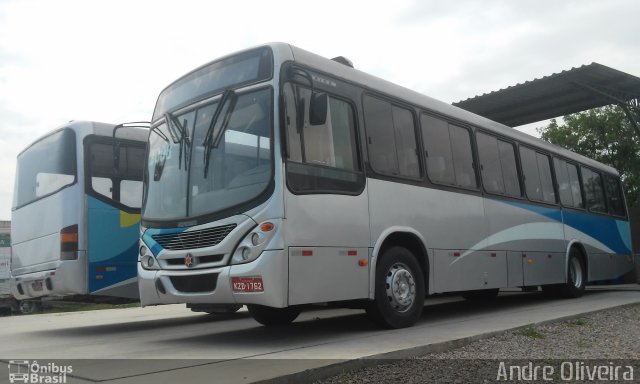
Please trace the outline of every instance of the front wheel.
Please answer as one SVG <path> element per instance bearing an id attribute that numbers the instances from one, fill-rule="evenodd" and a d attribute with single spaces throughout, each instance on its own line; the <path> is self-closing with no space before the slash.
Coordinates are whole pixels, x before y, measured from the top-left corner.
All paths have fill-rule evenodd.
<path id="1" fill-rule="evenodd" d="M 297 318 L 301 311 L 299 307 L 294 307 L 276 308 L 259 305 L 247 305 L 248 311 L 256 321 L 266 326 L 286 325 L 292 322 Z"/>
<path id="2" fill-rule="evenodd" d="M 375 299 L 369 303 L 366 309 L 367 315 L 377 324 L 386 328 L 402 328 L 412 326 L 420 318 L 424 305 L 425 291 L 422 271 L 414 255 L 405 248 L 397 246 L 390 248 L 383 252 L 377 263 L 375 279 Z"/>

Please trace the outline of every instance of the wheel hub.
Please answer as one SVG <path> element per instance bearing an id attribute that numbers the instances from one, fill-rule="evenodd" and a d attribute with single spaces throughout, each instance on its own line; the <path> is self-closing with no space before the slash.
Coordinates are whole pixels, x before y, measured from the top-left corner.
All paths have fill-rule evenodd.
<path id="1" fill-rule="evenodd" d="M 583 274 L 582 273 L 582 267 L 580 261 L 576 258 L 572 258 L 570 264 L 569 269 L 569 273 L 571 281 L 576 288 L 580 288 L 582 285 Z"/>
<path id="2" fill-rule="evenodd" d="M 416 296 L 415 281 L 408 267 L 400 263 L 392 265 L 387 274 L 386 283 L 386 293 L 390 304 L 397 312 L 406 312 L 411 306 L 415 300 Z"/>

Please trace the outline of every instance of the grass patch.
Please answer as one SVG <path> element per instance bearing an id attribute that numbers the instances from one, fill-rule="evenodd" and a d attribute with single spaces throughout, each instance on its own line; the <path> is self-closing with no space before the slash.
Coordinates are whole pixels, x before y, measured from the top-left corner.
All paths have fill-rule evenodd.
<path id="1" fill-rule="evenodd" d="M 538 331 L 533 327 L 529 326 L 520 330 L 519 333 L 520 335 L 531 338 L 544 339 L 546 335 L 544 335 Z"/>
<path id="2" fill-rule="evenodd" d="M 566 322 L 566 325 L 570 327 L 573 327 L 582 326 L 586 324 L 586 320 L 583 318 L 576 318 L 578 319 L 573 319 Z"/>
<path id="3" fill-rule="evenodd" d="M 592 344 L 588 342 L 581 339 L 577 341 L 576 344 L 579 348 L 586 349 L 591 348 L 592 346 Z"/>

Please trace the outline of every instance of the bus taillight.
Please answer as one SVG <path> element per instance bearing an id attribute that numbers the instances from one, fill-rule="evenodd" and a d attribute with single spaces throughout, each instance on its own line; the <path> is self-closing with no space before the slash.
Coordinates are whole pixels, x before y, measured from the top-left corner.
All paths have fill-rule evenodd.
<path id="1" fill-rule="evenodd" d="M 60 233 L 60 260 L 76 260 L 78 257 L 78 225 L 72 225 L 62 229 Z"/>

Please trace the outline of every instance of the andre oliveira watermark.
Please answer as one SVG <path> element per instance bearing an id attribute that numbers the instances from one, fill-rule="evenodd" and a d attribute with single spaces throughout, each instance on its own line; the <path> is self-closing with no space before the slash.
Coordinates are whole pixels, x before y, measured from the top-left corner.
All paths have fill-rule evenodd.
<path id="1" fill-rule="evenodd" d="M 501 382 L 590 382 L 633 382 L 635 377 L 634 365 L 625 365 L 624 361 L 619 362 L 593 361 L 569 361 L 548 363 L 542 362 L 514 363 L 499 361 L 497 371 L 496 381 Z"/>
<path id="2" fill-rule="evenodd" d="M 10 383 L 41 384 L 62 384 L 67 383 L 67 375 L 73 373 L 73 367 L 70 365 L 63 365 L 51 362 L 39 364 L 36 360 L 9 360 L 8 369 Z"/>

